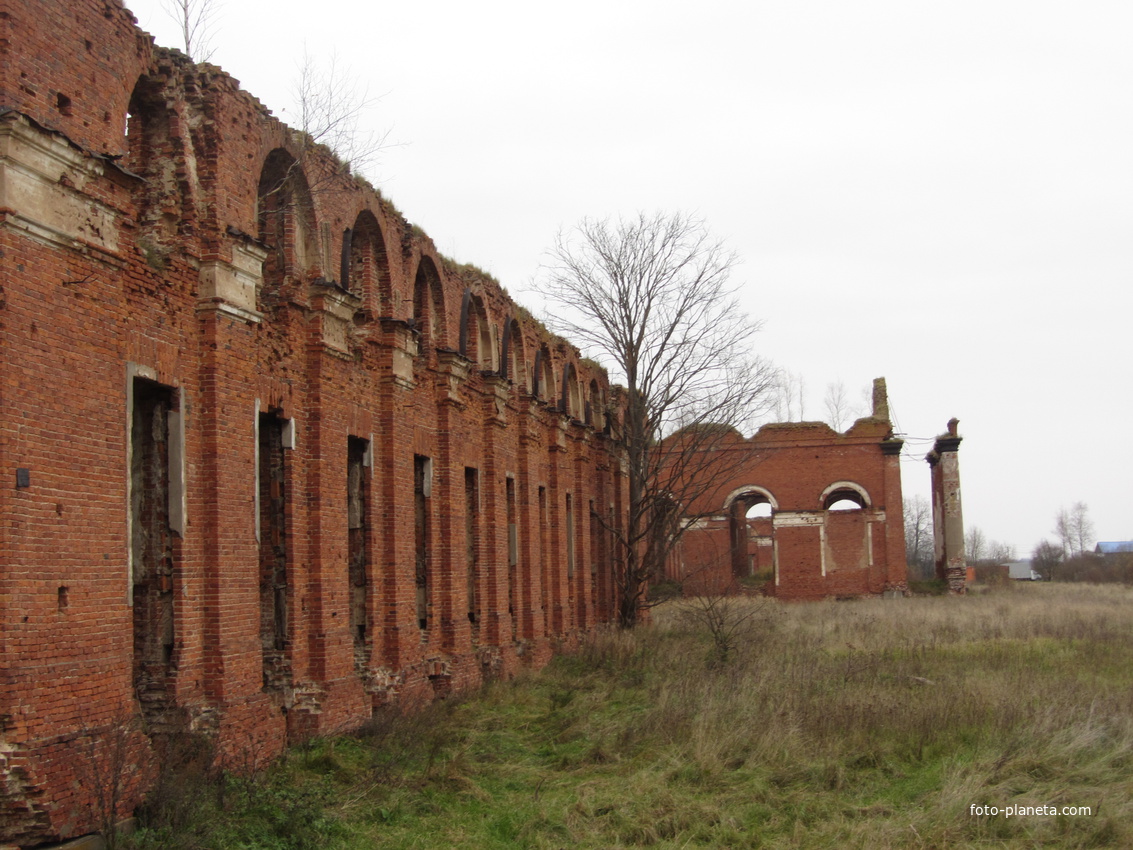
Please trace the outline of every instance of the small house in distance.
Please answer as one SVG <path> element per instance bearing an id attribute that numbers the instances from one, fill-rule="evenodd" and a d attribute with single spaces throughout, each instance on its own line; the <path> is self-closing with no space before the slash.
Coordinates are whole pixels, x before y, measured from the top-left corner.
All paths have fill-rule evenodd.
<path id="1" fill-rule="evenodd" d="M 1109 556 L 1129 553 L 1133 553 L 1133 541 L 1117 541 L 1115 542 L 1097 542 L 1095 549 L 1095 554 L 1103 556 Z"/>

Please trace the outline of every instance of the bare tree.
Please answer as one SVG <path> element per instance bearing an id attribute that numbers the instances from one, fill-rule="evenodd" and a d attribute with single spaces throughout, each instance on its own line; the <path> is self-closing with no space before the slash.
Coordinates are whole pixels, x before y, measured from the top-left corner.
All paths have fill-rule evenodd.
<path id="1" fill-rule="evenodd" d="M 297 228 L 296 241 L 304 246 L 307 259 L 318 258 L 317 264 L 325 277 L 330 277 L 338 259 L 332 255 L 332 238 L 329 223 L 324 221 L 321 232 L 316 233 L 314 198 L 357 190 L 358 177 L 374 166 L 385 143 L 385 135 L 366 130 L 362 119 L 375 102 L 332 55 L 324 69 L 305 51 L 292 91 L 295 104 L 292 113 L 284 116 L 293 124 L 289 129 L 290 142 L 285 151 L 273 151 L 264 165 L 258 189 L 260 228 L 268 245 L 274 249 L 268 260 L 278 265 L 283 263 L 284 232 L 288 226 Z M 342 244 L 349 246 L 349 234 Z"/>
<path id="2" fill-rule="evenodd" d="M 982 530 L 976 526 L 971 526 L 968 530 L 965 536 L 965 553 L 966 559 L 969 564 L 974 564 L 985 559 L 987 552 L 987 540 Z"/>
<path id="3" fill-rule="evenodd" d="M 612 432 L 615 444 L 626 460 L 629 493 L 625 526 L 609 528 L 617 543 L 616 578 L 620 626 L 635 626 L 650 577 L 661 573 L 669 554 L 691 522 L 689 507 L 711 486 L 715 476 L 736 459 L 733 453 L 707 450 L 734 438 L 736 426 L 747 426 L 770 400 L 774 371 L 750 351 L 757 325 L 738 307 L 729 279 L 736 257 L 710 236 L 703 222 L 683 214 L 639 216 L 628 220 L 586 220 L 557 238 L 536 288 L 547 299 L 552 327 L 585 347 L 586 353 L 603 363 L 626 388 L 624 419 Z"/>
<path id="4" fill-rule="evenodd" d="M 388 134 L 365 129 L 363 119 L 379 99 L 371 96 L 367 88 L 358 84 L 357 79 L 333 52 L 323 65 L 306 52 L 292 91 L 292 96 L 299 123 L 295 141 L 299 150 L 299 163 L 305 166 L 306 155 L 315 148 L 325 147 L 338 159 L 338 174 L 368 174 L 376 164 L 380 152 L 385 148 Z M 312 192 L 325 191 L 328 186 L 319 186 L 319 174 L 307 174 Z"/>
<path id="5" fill-rule="evenodd" d="M 840 381 L 828 383 L 824 400 L 828 422 L 835 430 L 841 432 L 855 418 L 844 383 Z"/>
<path id="6" fill-rule="evenodd" d="M 162 0 L 164 11 L 177 22 L 182 32 L 185 54 L 196 62 L 209 62 L 214 52 L 211 41 L 220 7 L 218 0 Z"/>
<path id="7" fill-rule="evenodd" d="M 711 639 L 712 648 L 708 663 L 709 668 L 726 665 L 740 646 L 750 645 L 757 637 L 757 630 L 761 620 L 765 619 L 769 603 L 766 598 L 757 598 L 720 595 L 701 595 L 685 600 L 679 609 L 681 618 L 693 627 L 705 629 Z"/>
<path id="8" fill-rule="evenodd" d="M 1056 515 L 1054 532 L 1061 542 L 1064 560 L 1081 555 L 1089 551 L 1094 541 L 1094 524 L 1089 516 L 1087 503 L 1080 501 L 1075 503 L 1069 510 L 1063 506 Z"/>
<path id="9" fill-rule="evenodd" d="M 988 545 L 987 549 L 988 553 L 988 560 L 997 564 L 1007 563 L 1016 560 L 1016 550 L 1014 546 L 1002 541 L 992 540 Z"/>
<path id="10" fill-rule="evenodd" d="M 932 511 L 930 502 L 923 495 L 917 495 L 911 498 L 904 498 L 903 507 L 907 565 L 915 567 L 922 579 L 932 577 L 934 564 L 934 539 Z"/>
<path id="11" fill-rule="evenodd" d="M 1082 555 L 1089 552 L 1094 542 L 1094 524 L 1088 513 L 1088 507 L 1085 502 L 1079 501 L 1074 504 L 1071 509 L 1069 527 L 1076 555 Z"/>
<path id="12" fill-rule="evenodd" d="M 1034 549 L 1031 554 L 1032 567 L 1044 580 L 1049 581 L 1053 580 L 1057 567 L 1064 561 L 1064 550 L 1060 545 L 1044 539 Z"/>
<path id="13" fill-rule="evenodd" d="M 773 390 L 772 409 L 776 420 L 781 422 L 800 421 L 805 420 L 805 397 L 806 387 L 805 380 L 801 373 L 792 372 L 785 369 L 777 369 L 773 376 Z"/>
<path id="14" fill-rule="evenodd" d="M 1062 557 L 1064 560 L 1072 555 L 1072 535 L 1070 529 L 1070 522 L 1069 513 L 1064 506 L 1058 511 L 1053 531 L 1060 542 L 1062 553 Z"/>
<path id="15" fill-rule="evenodd" d="M 84 725 L 77 740 L 79 757 L 76 765 L 77 771 L 89 794 L 90 811 L 99 828 L 107 850 L 114 850 L 118 845 L 122 803 L 128 798 L 130 788 L 140 780 L 137 747 L 142 735 L 140 721 L 131 714 L 122 714 L 105 726 L 94 728 Z"/>

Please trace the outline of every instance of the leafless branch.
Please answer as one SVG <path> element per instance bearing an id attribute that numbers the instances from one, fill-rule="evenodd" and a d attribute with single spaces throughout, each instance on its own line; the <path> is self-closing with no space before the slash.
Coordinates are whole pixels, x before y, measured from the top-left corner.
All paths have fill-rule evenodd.
<path id="1" fill-rule="evenodd" d="M 138 720 L 130 715 L 123 715 L 104 727 L 92 728 L 84 725 L 79 733 L 80 753 L 78 769 L 84 783 L 90 791 L 91 812 L 97 822 L 107 848 L 111 850 L 118 846 L 119 807 L 126 796 L 130 781 L 132 760 L 136 755 L 132 752 L 133 740 L 140 734 Z"/>
<path id="2" fill-rule="evenodd" d="M 339 161 L 341 173 L 369 174 L 376 165 L 380 154 L 387 144 L 388 132 L 378 133 L 365 128 L 363 119 L 380 99 L 370 95 L 366 87 L 360 85 L 348 67 L 343 65 L 333 52 L 321 66 L 305 49 L 292 94 L 299 125 L 295 140 L 300 151 L 300 162 L 304 159 L 303 153 L 320 146 L 327 148 Z M 314 184 L 318 177 L 309 175 Z"/>
<path id="3" fill-rule="evenodd" d="M 587 355 L 603 363 L 626 388 L 624 418 L 612 432 L 628 463 L 628 522 L 608 530 L 616 539 L 615 580 L 619 594 L 619 621 L 624 628 L 635 624 L 649 578 L 662 574 L 668 556 L 688 526 L 687 509 L 736 458 L 708 450 L 735 437 L 736 428 L 749 425 L 771 399 L 774 371 L 751 351 L 758 326 L 740 308 L 729 280 L 737 258 L 709 234 L 703 222 L 685 214 L 639 216 L 628 220 L 585 220 L 569 232 L 561 233 L 550 251 L 537 287 L 552 308 L 548 324 L 583 347 Z"/>
<path id="4" fill-rule="evenodd" d="M 774 377 L 775 382 L 774 387 L 773 410 L 776 422 L 804 421 L 806 417 L 806 407 L 805 403 L 806 389 L 805 380 L 801 373 L 792 372 L 783 368 L 776 370 Z"/>
<path id="5" fill-rule="evenodd" d="M 220 0 L 162 0 L 163 9 L 180 26 L 186 55 L 196 62 L 209 62 L 215 51 L 211 43 L 221 5 Z"/>

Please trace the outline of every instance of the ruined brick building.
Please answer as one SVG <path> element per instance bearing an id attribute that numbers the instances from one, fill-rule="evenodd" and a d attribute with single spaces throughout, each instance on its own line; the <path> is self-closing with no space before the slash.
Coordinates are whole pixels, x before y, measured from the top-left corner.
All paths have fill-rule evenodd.
<path id="1" fill-rule="evenodd" d="M 222 761 L 243 750 L 268 758 L 296 738 L 356 726 L 387 699 L 422 699 L 540 662 L 611 612 L 610 560 L 592 517 L 620 515 L 622 486 L 607 434 L 607 376 L 527 316 L 489 276 L 448 260 L 380 194 L 352 178 L 327 150 L 313 149 L 220 70 L 155 46 L 117 0 L 45 0 L 3 6 L 0 75 L 0 465 L 7 480 L 0 493 L 0 842 L 32 843 L 91 831 L 92 768 L 121 744 L 128 752 L 120 814 L 129 812 L 153 774 L 157 744 L 167 733 L 200 732 L 212 740 Z"/>
<path id="2" fill-rule="evenodd" d="M 794 422 L 765 425 L 749 439 L 733 431 L 711 449 L 730 458 L 726 474 L 718 474 L 686 509 L 692 525 L 667 566 L 668 577 L 690 588 L 716 592 L 741 586 L 783 599 L 813 599 L 899 593 L 906 591 L 906 566 L 899 459 L 903 442 L 893 434 L 884 379 L 874 382 L 872 412 L 841 434 L 822 422 Z"/>
<path id="3" fill-rule="evenodd" d="M 602 527 L 623 522 L 627 486 L 614 444 L 621 396 L 602 371 L 530 318 L 490 276 L 447 259 L 381 195 L 278 120 L 221 70 L 155 46 L 118 0 L 42 0 L 0 6 L 0 470 L 6 479 L 0 490 L 0 842 L 26 846 L 89 832 L 98 826 L 96 787 L 108 763 L 121 760 L 119 816 L 128 814 L 147 789 L 166 743 L 193 734 L 209 741 L 221 766 L 272 757 L 291 741 L 360 725 L 385 702 L 429 699 L 545 660 L 615 612 L 616 551 Z M 730 437 L 738 462 L 692 510 L 702 518 L 673 561 L 674 576 L 715 588 L 765 573 L 765 590 L 785 599 L 880 593 L 904 587 L 899 459 L 881 388 L 872 414 L 842 435 L 813 422 L 767 426 L 752 438 Z M 762 502 L 774 515 L 747 517 Z M 843 498 L 858 510 L 830 511 Z"/>

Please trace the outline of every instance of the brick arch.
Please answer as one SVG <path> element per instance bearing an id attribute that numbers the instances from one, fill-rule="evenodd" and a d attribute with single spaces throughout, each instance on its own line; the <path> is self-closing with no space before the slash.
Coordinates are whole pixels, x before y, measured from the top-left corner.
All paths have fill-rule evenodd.
<path id="1" fill-rule="evenodd" d="M 459 338 L 459 350 L 461 354 L 475 362 L 481 369 L 490 371 L 496 368 L 493 340 L 487 310 L 481 296 L 469 288 L 465 288 L 462 299 Z"/>
<path id="2" fill-rule="evenodd" d="M 766 503 L 770 504 L 773 511 L 779 511 L 779 503 L 771 491 L 763 487 L 755 485 L 744 485 L 733 490 L 725 497 L 722 509 L 726 512 L 730 510 L 735 502 L 741 500 L 748 502 L 747 508 L 755 504 Z M 755 497 L 750 499 L 743 498 L 750 496 Z"/>
<path id="3" fill-rule="evenodd" d="M 537 352 L 534 365 L 532 383 L 532 395 L 545 401 L 553 402 L 555 388 L 554 373 L 551 356 L 548 346 L 544 343 Z"/>
<path id="4" fill-rule="evenodd" d="M 746 485 L 732 490 L 724 500 L 724 512 L 727 516 L 732 579 L 755 579 L 764 570 L 775 570 L 774 549 L 753 544 L 753 533 L 766 542 L 774 539 L 774 514 L 779 511 L 779 503 L 770 489 L 757 485 Z M 769 505 L 772 517 L 749 517 L 748 512 L 756 505 Z"/>
<path id="5" fill-rule="evenodd" d="M 285 148 L 275 148 L 265 158 L 258 181 L 256 211 L 258 236 L 270 249 L 264 265 L 264 283 L 278 287 L 288 278 L 302 278 L 319 267 L 319 254 L 314 209 L 309 185 L 305 173 L 296 159 Z"/>
<path id="6" fill-rule="evenodd" d="M 429 256 L 422 256 L 419 260 L 414 277 L 413 322 L 421 336 L 421 352 L 427 347 L 444 347 L 447 337 L 446 324 L 446 311 L 442 281 L 436 263 Z"/>
<path id="7" fill-rule="evenodd" d="M 344 231 L 343 246 L 343 264 L 340 277 L 343 287 L 363 298 L 368 309 L 374 310 L 380 315 L 390 315 L 392 311 L 392 299 L 389 264 L 383 235 L 378 220 L 369 209 L 363 209 L 358 214 L 352 227 Z"/>
<path id="8" fill-rule="evenodd" d="M 526 374 L 526 361 L 522 333 L 518 320 L 513 316 L 505 322 L 502 338 L 500 373 L 502 377 L 509 379 L 517 386 L 526 391 L 530 390 Z"/>
<path id="9" fill-rule="evenodd" d="M 569 361 L 564 365 L 562 377 L 560 400 L 559 404 L 560 410 L 572 418 L 577 419 L 582 419 L 582 408 L 581 391 L 574 362 Z"/>
<path id="10" fill-rule="evenodd" d="M 831 505 L 839 501 L 847 500 L 855 503 L 864 510 L 873 506 L 867 490 L 857 483 L 850 481 L 837 481 L 825 488 L 820 497 L 819 502 L 823 510 L 829 510 Z"/>
<path id="11" fill-rule="evenodd" d="M 181 142 L 173 132 L 172 115 L 163 93 L 165 82 L 144 74 L 139 76 L 131 92 L 125 124 L 127 153 L 122 165 L 145 178 L 136 191 L 139 224 L 149 238 L 163 244 L 171 241 L 185 229 L 185 223 L 195 218 L 195 208 L 181 196 L 185 182 L 177 176 L 176 157 L 183 152 Z"/>

